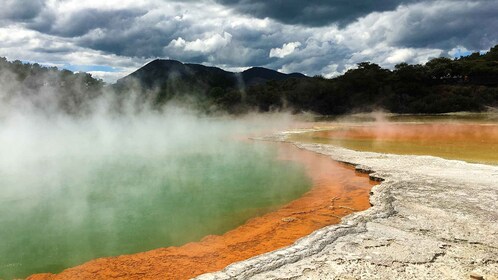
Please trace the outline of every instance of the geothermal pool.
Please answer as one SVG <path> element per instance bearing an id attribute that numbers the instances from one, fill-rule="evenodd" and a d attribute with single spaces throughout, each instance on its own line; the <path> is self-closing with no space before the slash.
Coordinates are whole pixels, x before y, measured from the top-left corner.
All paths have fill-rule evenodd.
<path id="1" fill-rule="evenodd" d="M 272 117 L 271 122 L 258 119 L 235 120 L 228 118 L 207 118 L 174 109 L 166 112 L 148 112 L 113 115 L 106 111 L 83 118 L 18 112 L 0 116 L 0 279 L 24 278 L 34 273 L 57 272 L 96 258 L 141 252 L 161 247 L 178 246 L 214 234 L 221 234 L 242 224 L 250 218 L 269 212 L 299 197 L 311 188 L 312 182 L 300 162 L 278 160 L 279 152 L 274 146 L 259 142 L 237 140 L 253 131 L 273 129 L 286 123 L 286 118 Z"/>
<path id="2" fill-rule="evenodd" d="M 33 273 L 44 272 L 59 272 L 64 269 L 98 257 L 135 253 L 161 247 L 182 245 L 187 242 L 198 240 L 209 234 L 221 234 L 240 225 L 249 218 L 268 212 L 283 204 L 299 197 L 310 188 L 311 182 L 305 173 L 303 166 L 296 162 L 277 160 L 278 154 L 274 147 L 259 143 L 242 143 L 234 141 L 225 141 L 222 150 L 201 151 L 149 154 L 145 156 L 124 153 L 95 158 L 81 155 L 35 161 L 20 170 L 1 169 L 0 216 L 0 278 L 25 277 Z"/>
<path id="3" fill-rule="evenodd" d="M 176 247 L 161 248 L 141 253 L 110 258 L 102 258 L 68 269 L 57 275 L 49 274 L 34 275 L 31 279 L 73 279 L 77 278 L 92 279 L 104 279 L 113 278 L 117 275 L 125 279 L 135 277 L 151 279 L 159 278 L 170 279 L 189 279 L 198 275 L 219 270 L 232 263 L 243 260 L 290 245 L 298 239 L 320 228 L 337 223 L 346 215 L 369 208 L 369 191 L 375 182 L 369 180 L 368 175 L 355 173 L 354 168 L 333 161 L 328 157 L 301 149 L 289 144 L 273 143 L 272 146 L 278 150 L 278 161 L 298 163 L 303 166 L 313 185 L 311 189 L 300 197 L 270 212 L 250 219 L 240 226 L 220 235 L 209 235 L 199 241 Z"/>
<path id="4" fill-rule="evenodd" d="M 221 155 L 212 152 L 144 157 L 127 155 L 99 160 L 69 158 L 64 165 L 69 167 L 53 166 L 48 162 L 39 162 L 26 167 L 27 172 L 17 173 L 3 172 L 0 181 L 0 185 L 4 188 L 0 197 L 0 234 L 2 241 L 0 248 L 0 278 L 24 277 L 37 272 L 58 272 L 63 269 L 97 257 L 134 253 L 167 246 L 178 245 L 197 240 L 208 234 L 220 234 L 241 224 L 249 218 L 265 213 L 302 195 L 311 185 L 302 167 L 294 162 L 277 161 L 275 152 L 261 144 L 242 144 L 232 143 L 225 146 L 231 155 L 220 160 Z M 16 193 L 18 186 L 25 189 L 37 188 L 27 193 Z M 44 170 L 37 174 L 29 174 L 31 170 Z M 75 164 L 82 168 L 73 170 Z M 57 175 L 57 181 L 52 180 Z"/>

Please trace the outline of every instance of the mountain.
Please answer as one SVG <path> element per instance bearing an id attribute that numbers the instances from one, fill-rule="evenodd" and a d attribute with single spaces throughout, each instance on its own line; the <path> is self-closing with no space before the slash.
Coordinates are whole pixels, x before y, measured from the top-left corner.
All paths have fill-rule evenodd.
<path id="1" fill-rule="evenodd" d="M 274 80 L 278 81 L 283 80 L 290 78 L 306 78 L 306 76 L 300 73 L 296 73 L 286 74 L 273 70 L 261 67 L 253 67 L 240 73 L 244 82 L 246 86 L 251 86 L 256 85 L 263 84 L 270 80 Z"/>
<path id="2" fill-rule="evenodd" d="M 214 67 L 210 67 L 197 64 L 186 64 L 172 60 L 155 60 L 115 83 L 124 92 L 132 86 L 142 92 L 145 98 L 150 98 L 160 106 L 171 100 L 184 101 L 204 111 L 209 112 L 218 110 L 236 114 L 254 110 L 262 112 L 285 109 L 289 109 L 295 112 L 312 112 L 323 115 L 334 115 L 375 110 L 380 108 L 395 113 L 442 113 L 460 111 L 482 111 L 498 107 L 498 45 L 483 54 L 477 53 L 456 59 L 441 57 L 432 59 L 424 65 L 397 64 L 393 70 L 383 68 L 375 63 L 363 62 L 358 64 L 357 68 L 350 69 L 340 76 L 328 79 L 319 76 L 309 77 L 298 73 L 286 74 L 260 67 L 254 67 L 238 73 L 230 72 Z"/>
<path id="3" fill-rule="evenodd" d="M 118 80 L 116 86 L 123 86 L 132 82 L 136 82 L 143 87 L 147 89 L 160 88 L 166 88 L 172 85 L 185 84 L 188 88 L 197 87 L 206 89 L 219 87 L 223 89 L 234 88 L 240 88 L 248 86 L 260 85 L 272 80 L 279 81 L 291 78 L 306 78 L 305 75 L 298 73 L 286 74 L 270 69 L 259 67 L 254 67 L 239 73 L 230 72 L 216 67 L 211 67 L 198 64 L 181 63 L 175 60 L 166 60 L 158 59 L 149 63 L 123 78 Z"/>

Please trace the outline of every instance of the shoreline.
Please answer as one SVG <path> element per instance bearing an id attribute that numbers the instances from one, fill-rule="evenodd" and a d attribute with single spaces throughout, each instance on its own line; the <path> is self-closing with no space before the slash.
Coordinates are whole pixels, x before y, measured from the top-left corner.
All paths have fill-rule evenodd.
<path id="1" fill-rule="evenodd" d="M 346 217 L 340 224 L 326 227 L 300 239 L 291 246 L 231 265 L 216 273 L 201 275 L 197 280 L 219 279 L 469 279 L 470 275 L 481 277 L 476 279 L 498 279 L 498 167 L 427 156 L 412 156 L 359 152 L 325 144 L 309 144 L 290 142 L 298 147 L 328 156 L 337 161 L 350 164 L 384 182 L 373 187 L 370 198 L 371 208 Z M 282 133 L 264 140 L 286 142 L 288 134 Z"/>
<path id="2" fill-rule="evenodd" d="M 275 143 L 279 151 L 279 160 L 288 160 L 302 163 L 312 181 L 312 188 L 299 198 L 271 212 L 249 220 L 239 227 L 219 236 L 207 236 L 200 241 L 188 243 L 179 247 L 166 247 L 140 253 L 95 259 L 57 274 L 46 273 L 30 275 L 27 279 L 99 279 L 106 278 L 129 279 L 153 278 L 160 279 L 188 279 L 212 271 L 217 271 L 232 263 L 240 261 L 293 244 L 296 240 L 326 226 L 339 223 L 341 218 L 353 212 L 369 208 L 369 193 L 372 186 L 376 183 L 369 180 L 368 175 L 360 174 L 350 167 L 346 167 L 324 156 L 297 148 L 288 143 Z"/>

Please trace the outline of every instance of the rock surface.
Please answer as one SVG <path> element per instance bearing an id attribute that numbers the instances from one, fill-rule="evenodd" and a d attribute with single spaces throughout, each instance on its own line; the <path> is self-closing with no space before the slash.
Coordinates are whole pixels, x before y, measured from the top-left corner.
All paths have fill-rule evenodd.
<path id="1" fill-rule="evenodd" d="M 342 223 L 321 229 L 299 240 L 291 246 L 231 265 L 219 272 L 198 276 L 197 280 L 226 279 L 474 279 L 471 275 L 488 280 L 498 279 L 498 166 L 475 164 L 426 156 L 403 156 L 354 151 L 328 145 L 295 143 L 298 147 L 331 156 L 335 160 L 353 164 L 362 172 L 370 173 L 371 178 L 384 181 L 373 188 L 370 200 L 373 206 L 365 211 L 355 213 L 343 219 Z M 285 134 L 272 140 L 285 140 Z"/>

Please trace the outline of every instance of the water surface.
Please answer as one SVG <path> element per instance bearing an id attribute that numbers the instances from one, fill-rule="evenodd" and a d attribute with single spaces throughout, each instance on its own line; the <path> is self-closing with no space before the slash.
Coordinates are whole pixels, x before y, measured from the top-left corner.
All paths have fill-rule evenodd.
<path id="1" fill-rule="evenodd" d="M 236 121 L 205 120 L 190 116 L 175 117 L 159 115 L 113 119 L 45 121 L 14 118 L 0 123 L 0 248 L 0 279 L 22 278 L 34 273 L 57 272 L 96 258 L 141 252 L 162 247 L 182 245 L 211 234 L 221 234 L 242 224 L 249 218 L 269 212 L 300 196 L 311 188 L 311 181 L 306 174 L 302 164 L 279 160 L 275 147 L 261 142 L 233 140 L 234 134 L 247 132 L 244 125 Z"/>
<path id="2" fill-rule="evenodd" d="M 419 116 L 394 116 L 376 121 L 346 122 L 339 122 L 321 123 L 321 128 L 315 131 L 292 136 L 293 140 L 318 143 L 332 144 L 359 151 L 369 151 L 383 153 L 418 155 L 431 155 L 449 159 L 455 159 L 473 162 L 492 164 L 498 164 L 498 121 L 488 115 L 471 114 L 467 115 Z"/>
<path id="3" fill-rule="evenodd" d="M 300 238 L 320 228 L 339 222 L 343 216 L 369 208 L 369 194 L 371 187 L 375 182 L 369 181 L 368 175 L 355 173 L 354 168 L 333 161 L 330 157 L 305 150 L 299 149 L 291 144 L 275 143 L 279 151 L 279 160 L 300 163 L 304 165 L 306 172 L 312 181 L 313 188 L 297 199 L 271 212 L 251 219 L 242 225 L 222 235 L 207 236 L 199 242 L 194 242 L 178 247 L 162 248 L 141 253 L 110 258 L 103 258 L 91 261 L 79 266 L 68 269 L 57 275 L 47 274 L 32 276 L 37 280 L 82 278 L 87 279 L 109 279 L 119 275 L 123 278 L 132 278 L 138 276 L 145 279 L 153 279 L 158 278 L 183 280 L 190 279 L 203 273 L 221 270 L 229 264 L 246 259 L 290 245 Z"/>

